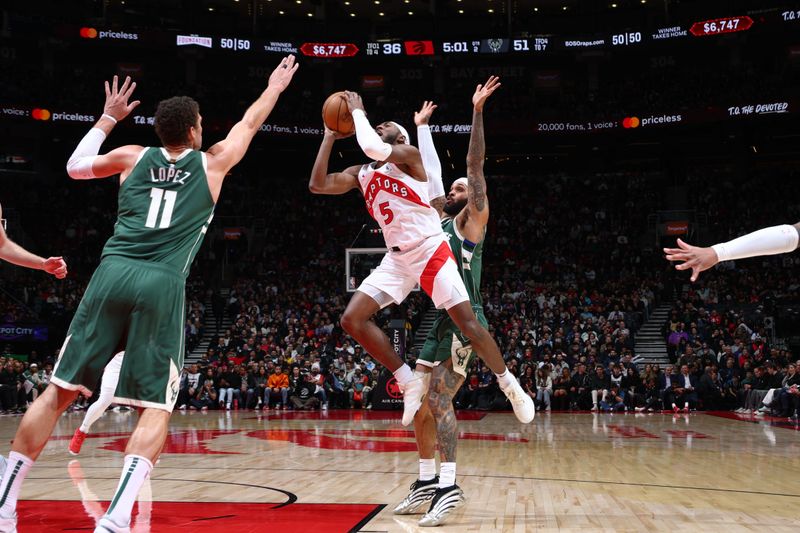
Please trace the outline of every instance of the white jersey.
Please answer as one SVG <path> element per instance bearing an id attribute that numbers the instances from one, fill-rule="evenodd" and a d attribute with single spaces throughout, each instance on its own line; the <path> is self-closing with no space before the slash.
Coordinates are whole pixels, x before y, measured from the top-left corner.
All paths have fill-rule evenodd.
<path id="1" fill-rule="evenodd" d="M 373 167 L 379 163 L 362 165 L 358 178 L 370 214 L 378 223 L 382 230 L 387 247 L 405 250 L 429 237 L 443 234 L 438 213 L 429 204 L 428 184 L 414 179 L 392 163 L 386 163 L 378 169 Z"/>

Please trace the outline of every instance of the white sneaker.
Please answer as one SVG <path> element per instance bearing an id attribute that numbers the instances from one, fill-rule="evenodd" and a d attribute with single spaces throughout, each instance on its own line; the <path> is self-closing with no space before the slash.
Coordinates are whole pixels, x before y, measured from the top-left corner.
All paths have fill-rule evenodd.
<path id="1" fill-rule="evenodd" d="M 535 418 L 535 406 L 533 401 L 523 390 L 518 382 L 513 377 L 510 384 L 506 389 L 501 389 L 511 403 L 515 414 L 519 421 L 523 423 L 530 423 Z"/>
<path id="2" fill-rule="evenodd" d="M 415 415 L 421 406 L 423 399 L 427 393 L 430 379 L 430 373 L 427 373 L 414 371 L 414 378 L 408 382 L 403 386 L 404 402 L 404 410 L 402 418 L 402 426 L 409 426 L 413 421 Z"/>
<path id="3" fill-rule="evenodd" d="M 6 518 L 0 517 L 0 532 L 5 533 L 17 533 L 17 517 L 16 513 L 12 517 Z"/>
<path id="4" fill-rule="evenodd" d="M 456 485 L 445 488 L 437 488 L 435 495 L 432 500 L 430 508 L 426 514 L 420 519 L 419 525 L 423 527 L 433 527 L 438 526 L 445 522 L 454 510 L 464 505 L 466 501 L 462 489 Z"/>
<path id="5" fill-rule="evenodd" d="M 321 410 L 326 410 L 328 409 L 328 405 L 327 402 L 325 403 L 323 403 L 321 408 L 323 409 Z"/>
<path id="6" fill-rule="evenodd" d="M 419 507 L 429 502 L 435 497 L 438 486 L 439 479 L 437 475 L 434 479 L 427 481 L 416 480 L 410 487 L 410 492 L 401 503 L 396 506 L 393 513 L 399 515 L 413 514 L 418 512 Z"/>
<path id="7" fill-rule="evenodd" d="M 97 523 L 94 533 L 130 533 L 130 526 L 125 526 L 123 527 L 119 526 L 108 518 L 107 516 L 103 516 Z"/>

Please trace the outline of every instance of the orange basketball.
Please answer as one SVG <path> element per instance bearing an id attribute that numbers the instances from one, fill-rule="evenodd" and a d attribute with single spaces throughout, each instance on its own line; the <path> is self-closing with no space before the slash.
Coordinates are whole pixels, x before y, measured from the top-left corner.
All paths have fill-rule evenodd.
<path id="1" fill-rule="evenodd" d="M 354 130 L 354 125 L 352 116 L 348 109 L 344 94 L 343 92 L 337 92 L 329 96 L 323 104 L 322 113 L 323 121 L 328 128 L 334 131 L 344 134 L 351 134 Z"/>

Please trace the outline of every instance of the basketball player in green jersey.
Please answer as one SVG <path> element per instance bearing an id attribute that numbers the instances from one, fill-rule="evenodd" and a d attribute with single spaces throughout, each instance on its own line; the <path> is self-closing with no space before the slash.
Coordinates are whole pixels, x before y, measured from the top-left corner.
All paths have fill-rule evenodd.
<path id="1" fill-rule="evenodd" d="M 28 411 L 18 428 L 0 488 L 0 532 L 16 531 L 16 503 L 22 480 L 44 447 L 61 413 L 81 393 L 90 394 L 112 355 L 123 348 L 126 352 L 113 401 L 144 408 L 137 425 L 128 442 L 121 479 L 107 512 L 98 523 L 95 532 L 128 532 L 132 507 L 138 491 L 149 474 L 166 439 L 168 421 L 178 394 L 180 369 L 183 364 L 185 278 L 209 225 L 226 173 L 243 158 L 252 140 L 298 69 L 293 56 L 285 57 L 269 78 L 268 86 L 224 139 L 205 152 L 200 151 L 202 143 L 202 119 L 196 102 L 189 97 L 174 97 L 159 103 L 154 123 L 162 147 L 124 146 L 98 156 L 102 142 L 118 122 L 126 117 L 140 102 L 128 102 L 136 85 L 127 78 L 120 88 L 116 77 L 105 85 L 106 101 L 102 117 L 82 140 L 67 164 L 68 175 L 78 180 L 120 176 L 118 217 L 113 236 L 107 241 L 102 257 L 72 321 L 49 386 Z"/>
<path id="2" fill-rule="evenodd" d="M 431 372 L 428 394 L 414 420 L 415 431 L 420 459 L 420 477 L 412 486 L 410 494 L 394 509 L 394 514 L 414 514 L 425 503 L 430 502 L 429 509 L 419 522 L 420 526 L 437 526 L 443 523 L 453 511 L 465 502 L 463 492 L 455 482 L 456 465 L 457 427 L 453 398 L 464 381 L 475 354 L 468 341 L 445 313 L 439 313 L 418 358 L 416 371 Z M 484 315 L 480 287 L 483 245 L 489 213 L 483 166 L 485 151 L 483 120 L 483 108 L 487 99 L 500 85 L 498 77 L 490 77 L 486 84 L 478 86 L 473 96 L 473 121 L 467 160 L 467 178 L 459 178 L 452 185 L 442 212 L 442 228 L 447 236 L 477 319 L 488 330 L 488 323 Z M 433 109 L 425 105 L 416 117 L 420 149 L 427 171 L 439 163 L 426 125 Z M 434 453 L 438 442 L 441 457 L 440 476 L 436 476 Z"/>

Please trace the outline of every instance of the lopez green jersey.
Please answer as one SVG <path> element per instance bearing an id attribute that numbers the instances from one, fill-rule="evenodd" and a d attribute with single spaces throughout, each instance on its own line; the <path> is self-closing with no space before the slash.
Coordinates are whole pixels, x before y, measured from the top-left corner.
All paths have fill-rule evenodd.
<path id="1" fill-rule="evenodd" d="M 206 172 L 206 156 L 203 152 L 187 149 L 176 160 L 171 160 L 164 148 L 149 147 L 144 149 L 130 174 L 121 186 L 118 195 L 118 216 L 113 235 L 106 243 L 101 257 L 123 256 L 130 259 L 160 263 L 186 276 L 212 219 L 215 205 L 209 189 Z"/>
<path id="2" fill-rule="evenodd" d="M 482 307 L 482 299 L 480 291 L 482 264 L 483 238 L 479 243 L 474 243 L 465 238 L 460 234 L 453 218 L 442 219 L 442 228 L 448 239 L 462 279 L 466 287 L 472 306 Z"/>

